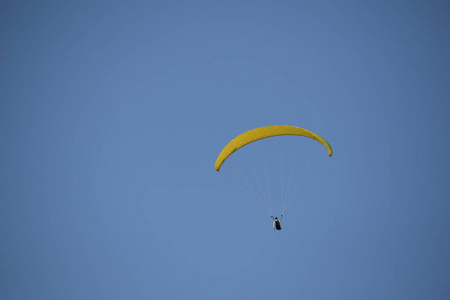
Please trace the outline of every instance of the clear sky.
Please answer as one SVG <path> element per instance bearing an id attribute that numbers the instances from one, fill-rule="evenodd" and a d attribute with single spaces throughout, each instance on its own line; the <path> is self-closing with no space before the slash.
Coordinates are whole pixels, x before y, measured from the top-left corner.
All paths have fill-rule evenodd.
<path id="1" fill-rule="evenodd" d="M 0 235 L 0 294 L 3 299 L 441 299 L 450 299 L 450 165 L 449 161 L 450 65 L 450 3 L 446 1 L 0 1 Z M 288 160 L 299 165 L 309 164 L 283 220 L 283 230 L 274 233 L 269 215 L 250 191 L 240 184 L 235 172 L 261 149 L 269 149 L 276 144 L 299 152 Z M 240 133 L 259 126 L 285 124 L 306 128 L 326 138 L 335 150 L 332 159 L 318 142 L 288 137 L 260 141 L 232 155 L 218 174 L 214 169 L 215 159 L 227 142 Z"/>

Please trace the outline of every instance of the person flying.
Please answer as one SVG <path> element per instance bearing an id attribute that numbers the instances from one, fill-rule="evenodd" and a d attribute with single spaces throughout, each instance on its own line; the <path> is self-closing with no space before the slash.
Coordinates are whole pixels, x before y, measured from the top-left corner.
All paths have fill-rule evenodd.
<path id="1" fill-rule="evenodd" d="M 281 223 L 280 221 L 282 221 L 276 217 L 275 218 L 272 216 L 271 216 L 274 221 L 273 224 L 273 230 L 282 230 Z"/>

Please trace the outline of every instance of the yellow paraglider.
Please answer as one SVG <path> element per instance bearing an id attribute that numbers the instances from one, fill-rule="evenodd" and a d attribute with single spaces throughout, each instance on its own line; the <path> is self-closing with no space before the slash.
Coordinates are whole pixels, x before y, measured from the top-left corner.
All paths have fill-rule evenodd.
<path id="1" fill-rule="evenodd" d="M 215 163 L 215 168 L 218 172 L 222 165 L 228 157 L 239 149 L 248 144 L 258 140 L 270 137 L 284 135 L 293 135 L 302 136 L 314 139 L 322 144 L 327 148 L 329 156 L 331 157 L 333 152 L 331 147 L 327 141 L 320 136 L 308 130 L 297 127 L 286 125 L 274 125 L 270 126 L 262 127 L 250 130 L 239 135 L 229 142 L 222 150 L 217 159 Z"/>

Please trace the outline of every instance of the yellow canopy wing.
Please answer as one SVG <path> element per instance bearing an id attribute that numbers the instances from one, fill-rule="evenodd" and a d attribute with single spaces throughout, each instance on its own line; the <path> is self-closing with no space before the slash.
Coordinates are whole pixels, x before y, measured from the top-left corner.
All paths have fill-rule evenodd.
<path id="1" fill-rule="evenodd" d="M 233 153 L 244 146 L 255 141 L 266 138 L 275 136 L 286 135 L 293 135 L 302 136 L 314 139 L 324 145 L 327 149 L 330 157 L 332 156 L 332 149 L 328 142 L 320 136 L 308 130 L 297 127 L 285 125 L 274 125 L 270 126 L 262 127 L 250 130 L 239 135 L 229 142 L 222 150 L 217 159 L 215 163 L 215 168 L 218 172 L 222 165 L 227 158 Z"/>

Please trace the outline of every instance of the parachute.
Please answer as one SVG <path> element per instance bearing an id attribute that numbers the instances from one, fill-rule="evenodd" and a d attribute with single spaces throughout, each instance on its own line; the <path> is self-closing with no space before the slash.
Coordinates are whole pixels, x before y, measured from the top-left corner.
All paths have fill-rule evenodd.
<path id="1" fill-rule="evenodd" d="M 331 157 L 333 153 L 332 149 L 328 142 L 320 136 L 312 132 L 305 129 L 293 126 L 285 125 L 275 125 L 271 126 L 267 126 L 254 129 L 250 130 L 239 135 L 232 140 L 223 148 L 218 157 L 215 163 L 215 167 L 216 171 L 220 171 L 222 165 L 228 157 L 239 149 L 246 145 L 258 140 L 270 137 L 285 135 L 292 135 L 308 137 L 317 141 L 324 145 L 328 151 L 329 156 Z"/>

